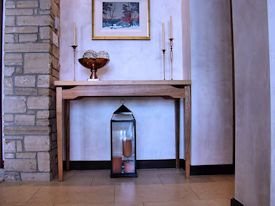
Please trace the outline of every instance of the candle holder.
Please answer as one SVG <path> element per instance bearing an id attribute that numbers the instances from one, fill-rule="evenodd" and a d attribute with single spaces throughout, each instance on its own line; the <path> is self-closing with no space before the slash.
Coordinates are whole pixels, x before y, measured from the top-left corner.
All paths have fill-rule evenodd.
<path id="1" fill-rule="evenodd" d="M 76 75 L 75 69 L 76 65 L 76 47 L 77 49 L 78 45 L 73 45 L 71 46 L 73 49 L 73 53 L 74 63 L 74 67 L 73 65 L 74 72 L 73 77 L 74 75 L 73 79 L 75 82 L 76 78 L 75 79 Z"/>
<path id="2" fill-rule="evenodd" d="M 99 80 L 97 76 L 97 70 L 105 66 L 110 60 L 107 58 L 87 58 L 83 57 L 85 58 L 81 58 L 78 60 L 81 64 L 83 66 L 91 71 L 90 79 L 87 80 L 89 81 L 97 81 Z"/>
<path id="3" fill-rule="evenodd" d="M 174 59 L 173 50 L 173 45 L 174 41 L 173 43 L 174 38 L 169 38 L 170 44 L 170 63 L 171 71 L 170 69 L 171 75 L 170 73 L 171 77 L 171 80 L 173 80 L 173 63 Z"/>
<path id="4" fill-rule="evenodd" d="M 163 63 L 163 70 L 164 80 L 166 80 L 166 76 L 165 78 L 166 74 L 166 63 L 165 59 L 166 49 L 162 49 Z"/>

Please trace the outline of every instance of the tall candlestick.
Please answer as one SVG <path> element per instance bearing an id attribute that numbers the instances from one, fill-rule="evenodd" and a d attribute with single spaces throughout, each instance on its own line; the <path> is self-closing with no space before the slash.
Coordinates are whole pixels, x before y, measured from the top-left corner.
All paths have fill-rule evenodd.
<path id="1" fill-rule="evenodd" d="M 74 57 L 73 64 L 74 62 L 73 69 L 73 79 L 75 82 L 76 78 L 76 67 L 75 69 L 76 65 L 76 49 L 78 45 L 73 45 L 71 46 L 73 49 L 73 59 Z"/>
<path id="2" fill-rule="evenodd" d="M 173 48 L 173 42 L 174 38 L 169 38 L 170 42 L 170 69 L 171 67 L 170 72 L 170 77 L 172 81 L 173 79 L 173 63 L 174 59 Z"/>
<path id="3" fill-rule="evenodd" d="M 170 18 L 170 38 L 173 38 L 173 19 L 171 15 Z"/>
<path id="4" fill-rule="evenodd" d="M 77 45 L 77 30 L 75 22 L 73 25 L 73 45 Z"/>
<path id="5" fill-rule="evenodd" d="M 166 24 L 162 23 L 162 50 L 165 50 L 165 25 Z"/>

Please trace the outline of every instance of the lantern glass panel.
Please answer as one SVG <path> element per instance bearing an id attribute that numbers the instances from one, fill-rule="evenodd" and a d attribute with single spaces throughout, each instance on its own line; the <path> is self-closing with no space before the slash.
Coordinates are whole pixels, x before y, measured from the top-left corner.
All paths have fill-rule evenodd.
<path id="1" fill-rule="evenodd" d="M 121 105 L 114 113 L 112 117 L 111 124 L 111 146 L 112 164 L 111 177 L 137 177 L 136 164 L 136 128 L 135 130 L 136 124 L 135 119 L 132 112 L 124 105 Z"/>

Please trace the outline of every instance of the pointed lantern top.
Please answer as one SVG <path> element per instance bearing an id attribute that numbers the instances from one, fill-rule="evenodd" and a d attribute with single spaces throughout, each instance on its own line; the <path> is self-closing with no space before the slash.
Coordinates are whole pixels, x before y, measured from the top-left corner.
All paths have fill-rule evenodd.
<path id="1" fill-rule="evenodd" d="M 123 113 L 132 114 L 132 111 L 127 108 L 123 103 L 114 113 L 115 114 L 122 114 Z"/>
<path id="2" fill-rule="evenodd" d="M 112 120 L 117 121 L 123 121 L 127 120 L 125 121 L 131 120 L 131 121 L 135 119 L 133 114 L 131 110 L 130 110 L 123 104 L 113 113 Z"/>

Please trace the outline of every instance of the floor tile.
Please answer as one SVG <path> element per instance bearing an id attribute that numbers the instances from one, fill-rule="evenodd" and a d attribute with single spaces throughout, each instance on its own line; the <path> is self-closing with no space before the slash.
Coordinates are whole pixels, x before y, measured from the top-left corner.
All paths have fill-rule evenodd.
<path id="1" fill-rule="evenodd" d="M 234 183 L 225 181 L 226 182 L 218 182 L 200 183 L 194 183 L 190 184 L 190 186 L 195 193 L 197 194 L 200 199 L 229 199 L 233 197 L 234 195 Z"/>
<path id="2" fill-rule="evenodd" d="M 170 201 L 177 200 L 185 198 L 186 199 L 198 199 L 198 198 L 194 192 L 193 192 L 189 186 L 180 185 L 125 185 L 119 185 L 121 186 L 116 186 L 115 193 L 115 201 L 118 202 L 139 202 L 137 203 L 149 201 L 151 202 L 158 201 Z"/>
<path id="3" fill-rule="evenodd" d="M 187 200 L 174 201 L 168 202 L 146 202 L 145 201 L 144 206 L 230 206 L 230 200 L 224 199 L 222 200 Z"/>
<path id="4" fill-rule="evenodd" d="M 30 202 L 35 202 L 56 203 L 99 203 L 114 202 L 114 187 L 112 186 L 100 186 L 94 187 L 86 186 L 61 186 L 57 187 L 44 187 L 35 194 L 30 200 Z"/>
<path id="5" fill-rule="evenodd" d="M 175 169 L 151 169 L 147 170 L 138 170 L 138 178 L 110 178 L 110 170 L 90 171 L 70 171 L 65 173 L 65 181 L 60 183 L 57 179 L 51 182 L 4 182 L 0 184 L 0 206 L 167 206 L 230 206 L 230 200 L 234 194 L 234 176 L 228 175 L 202 176 L 192 176 L 188 179 L 185 179 L 183 170 Z"/>
<path id="6" fill-rule="evenodd" d="M 110 173 L 106 174 L 102 173 L 104 174 L 98 175 L 94 175 L 93 178 L 92 185 L 125 185 L 129 184 L 134 185 L 146 185 L 157 184 L 161 184 L 160 178 L 156 175 L 149 173 L 148 175 L 144 174 L 139 174 L 138 172 L 138 177 L 136 178 L 122 178 L 124 177 L 118 178 L 110 178 Z"/>
<path id="7" fill-rule="evenodd" d="M 20 185 L 15 184 L 14 186 L 10 185 L 5 186 L 0 188 L 0 196 L 1 204 L 14 203 L 23 203 L 29 200 L 40 188 L 41 187 L 31 186 L 25 186 L 20 184 Z"/>

